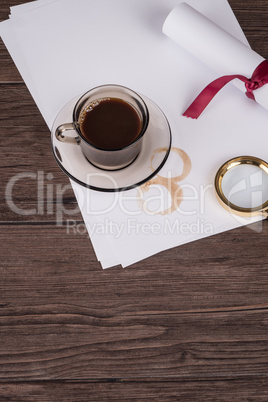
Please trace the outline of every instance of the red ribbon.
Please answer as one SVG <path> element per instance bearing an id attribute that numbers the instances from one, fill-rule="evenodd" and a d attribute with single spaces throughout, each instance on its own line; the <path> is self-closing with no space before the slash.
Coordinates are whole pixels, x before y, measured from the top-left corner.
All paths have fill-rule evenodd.
<path id="1" fill-rule="evenodd" d="M 251 78 L 248 78 L 242 75 L 229 75 L 223 76 L 215 80 L 205 87 L 201 93 L 197 97 L 183 114 L 183 116 L 190 117 L 194 119 L 197 119 L 210 102 L 219 91 L 227 84 L 234 79 L 239 79 L 245 83 L 246 90 L 246 94 L 248 98 L 255 100 L 255 95 L 254 97 L 253 91 L 259 88 L 268 83 L 268 61 L 264 59 L 264 61 L 260 63 L 253 73 Z"/>

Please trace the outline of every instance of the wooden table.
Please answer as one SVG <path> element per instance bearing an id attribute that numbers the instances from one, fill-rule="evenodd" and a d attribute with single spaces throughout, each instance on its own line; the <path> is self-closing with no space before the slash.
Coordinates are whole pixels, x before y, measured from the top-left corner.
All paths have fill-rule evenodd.
<path id="1" fill-rule="evenodd" d="M 261 227 L 244 227 L 163 252 L 126 269 L 118 267 L 102 270 L 96 258 L 89 239 L 83 228 L 83 222 L 67 177 L 59 170 L 52 156 L 49 131 L 7 51 L 1 41 L 0 48 L 1 204 L 0 325 L 0 401 L 126 401 L 130 400 L 231 401 L 268 401 L 268 224 L 265 220 Z M 230 0 L 231 5 L 252 47 L 268 59 L 268 0 Z M 0 20 L 8 19 L 9 7 L 26 1 L 12 0 L 0 0 Z M 63 199 L 65 209 L 62 226 L 57 225 L 57 215 Z M 80 229 L 75 231 L 68 230 L 67 223 L 71 218 Z M 5 193 L 14 180 L 12 192 L 13 207 Z"/>

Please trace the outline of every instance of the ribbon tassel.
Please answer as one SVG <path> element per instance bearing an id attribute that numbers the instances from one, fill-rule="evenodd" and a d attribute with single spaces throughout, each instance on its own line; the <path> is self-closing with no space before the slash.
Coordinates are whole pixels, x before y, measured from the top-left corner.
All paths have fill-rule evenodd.
<path id="1" fill-rule="evenodd" d="M 228 75 L 220 77 L 208 84 L 196 98 L 183 114 L 183 116 L 192 118 L 197 119 L 215 96 L 223 87 L 231 81 L 235 79 L 239 79 L 245 83 L 246 90 L 246 94 L 248 98 L 255 100 L 255 97 L 253 91 L 259 88 L 268 83 L 268 61 L 264 59 L 264 61 L 260 63 L 254 71 L 251 78 L 248 78 L 242 75 Z"/>

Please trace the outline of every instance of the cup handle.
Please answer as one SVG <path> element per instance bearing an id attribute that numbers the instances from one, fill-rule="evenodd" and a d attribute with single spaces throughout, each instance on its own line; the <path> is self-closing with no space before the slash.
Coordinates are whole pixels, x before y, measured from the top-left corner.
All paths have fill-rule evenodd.
<path id="1" fill-rule="evenodd" d="M 73 123 L 67 123 L 59 126 L 57 128 L 55 132 L 55 135 L 57 139 L 58 140 L 65 143 L 79 144 L 80 143 L 80 139 L 79 136 L 73 137 L 62 134 L 66 131 L 69 130 L 75 131 L 75 128 Z"/>

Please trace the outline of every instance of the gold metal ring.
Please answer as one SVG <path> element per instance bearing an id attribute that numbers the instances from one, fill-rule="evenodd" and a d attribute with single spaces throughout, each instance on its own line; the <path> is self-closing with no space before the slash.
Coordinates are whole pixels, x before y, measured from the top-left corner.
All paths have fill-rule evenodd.
<path id="1" fill-rule="evenodd" d="M 215 178 L 214 185 L 216 192 L 217 197 L 220 203 L 225 209 L 230 210 L 237 214 L 241 216 L 254 216 L 262 214 L 267 217 L 268 215 L 268 200 L 259 206 L 251 208 L 240 207 L 234 204 L 227 199 L 223 192 L 222 187 L 222 181 L 225 174 L 231 169 L 237 166 L 244 164 L 250 165 L 254 165 L 258 167 L 268 174 L 268 164 L 264 161 L 258 158 L 250 156 L 242 156 L 231 159 L 222 165 L 217 172 Z"/>

